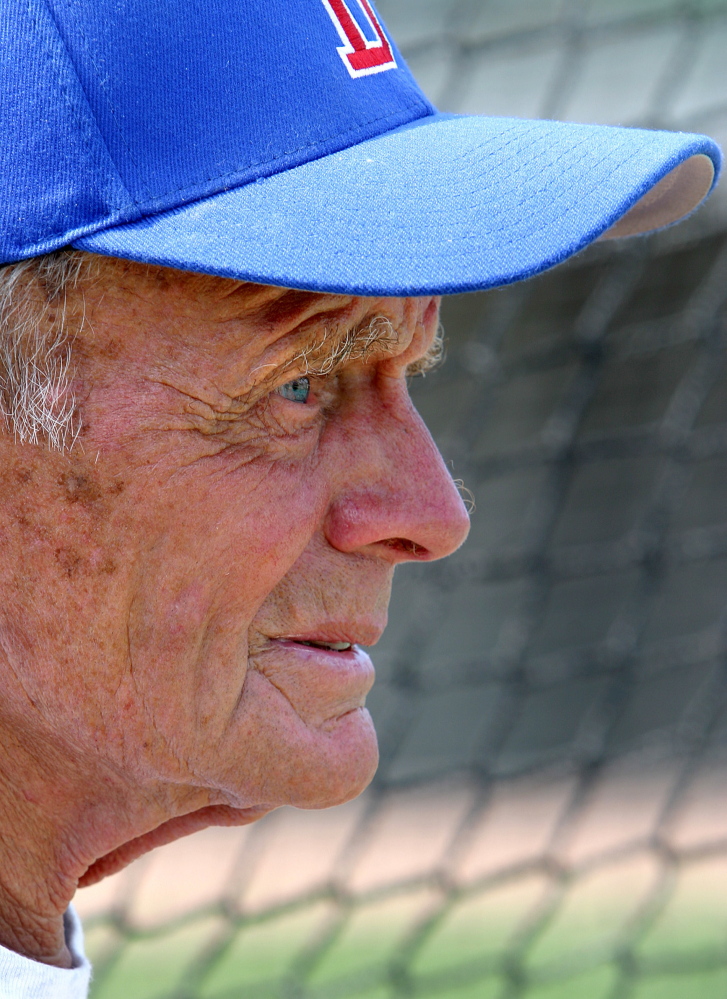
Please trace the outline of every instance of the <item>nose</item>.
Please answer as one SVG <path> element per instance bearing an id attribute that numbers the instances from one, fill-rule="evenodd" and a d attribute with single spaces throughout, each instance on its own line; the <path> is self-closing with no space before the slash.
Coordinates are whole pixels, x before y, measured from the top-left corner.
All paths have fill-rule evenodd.
<path id="1" fill-rule="evenodd" d="M 435 560 L 449 555 L 461 545 L 469 532 L 470 519 L 459 492 L 428 430 L 411 402 L 404 381 L 389 379 L 385 392 L 371 392 L 366 404 L 361 404 L 343 421 L 340 429 L 338 489 L 327 513 L 325 531 L 328 542 L 342 552 L 369 552 L 393 563 L 414 560 Z"/>

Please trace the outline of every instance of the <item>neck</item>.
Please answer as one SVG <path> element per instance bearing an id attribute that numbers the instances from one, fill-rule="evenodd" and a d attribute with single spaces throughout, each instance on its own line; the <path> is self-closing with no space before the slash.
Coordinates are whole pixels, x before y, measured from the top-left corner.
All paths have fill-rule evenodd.
<path id="1" fill-rule="evenodd" d="M 211 804 L 208 790 L 158 785 L 145 794 L 135 783 L 132 787 L 108 768 L 83 766 L 71 749 L 35 732 L 25 739 L 0 716 L 0 744 L 3 748 L 0 776 L 0 945 L 32 959 L 57 967 L 70 968 L 73 960 L 66 946 L 63 917 L 78 887 L 93 883 L 122 869 L 145 852 L 211 825 L 245 825 L 263 816 L 272 806 L 236 808 L 221 804 Z"/>
<path id="2" fill-rule="evenodd" d="M 10 899 L 4 891 L 0 896 L 0 945 L 34 961 L 61 968 L 70 969 L 73 965 L 73 958 L 66 944 L 63 913 L 42 916 L 29 913 L 27 909 L 15 899 Z"/>
<path id="3" fill-rule="evenodd" d="M 59 967 L 71 967 L 71 956 L 66 947 L 63 917 L 75 890 L 71 870 L 63 871 L 57 857 L 62 854 L 63 818 L 60 814 L 56 823 L 51 823 L 36 781 L 31 778 L 19 786 L 13 775 L 5 772 L 0 776 L 0 944 L 29 958 Z M 8 740 L 4 737 L 5 765 L 10 755 L 14 770 L 20 760 L 17 746 L 8 747 Z"/>
<path id="4" fill-rule="evenodd" d="M 0 719 L 0 742 L 3 748 L 0 777 L 0 945 L 32 959 L 58 967 L 70 968 L 73 960 L 66 946 L 63 917 L 84 874 L 97 860 L 165 819 L 157 808 L 129 807 L 130 795 L 124 795 L 118 781 L 91 774 L 69 755 L 68 749 L 43 738 L 24 738 Z"/>

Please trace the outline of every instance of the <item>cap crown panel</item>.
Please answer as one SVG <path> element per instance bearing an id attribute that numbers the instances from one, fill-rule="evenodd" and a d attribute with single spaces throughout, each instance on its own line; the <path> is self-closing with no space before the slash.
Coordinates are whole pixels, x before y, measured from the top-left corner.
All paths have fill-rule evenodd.
<path id="1" fill-rule="evenodd" d="M 44 5 L 26 0 L 3 0 L 0 10 L 0 171 L 4 191 L 0 203 L 0 262 L 17 259 L 63 245 L 75 234 L 82 234 L 106 222 L 131 218 L 138 214 L 117 173 L 65 49 Z"/>
<path id="2" fill-rule="evenodd" d="M 47 0 L 99 128 L 123 181 L 142 210 L 158 211 L 309 161 L 433 112 L 397 52 L 395 69 L 353 79 L 338 52 L 341 40 L 323 0 L 98 0 Z M 368 40 L 372 34 L 357 0 L 347 1 Z"/>

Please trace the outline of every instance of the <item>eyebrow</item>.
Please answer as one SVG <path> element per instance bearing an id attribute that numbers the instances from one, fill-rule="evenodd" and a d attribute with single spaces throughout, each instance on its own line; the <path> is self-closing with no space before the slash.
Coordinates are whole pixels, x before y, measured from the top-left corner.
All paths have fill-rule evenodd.
<path id="1" fill-rule="evenodd" d="M 306 374 L 317 376 L 328 376 L 336 374 L 347 362 L 369 358 L 372 354 L 386 353 L 394 349 L 398 343 L 398 334 L 392 323 L 385 316 L 378 316 L 342 331 L 324 328 L 322 337 L 315 343 L 303 349 L 295 358 L 295 363 L 303 364 Z"/>
<path id="2" fill-rule="evenodd" d="M 303 350 L 295 359 L 295 363 L 303 363 L 305 374 L 324 377 L 334 375 L 348 362 L 366 359 L 375 354 L 385 354 L 393 350 L 399 343 L 398 333 L 389 319 L 383 316 L 377 316 L 356 326 L 334 334 L 329 330 L 324 330 L 323 336 L 318 342 Z M 432 343 L 425 354 L 407 366 L 406 376 L 422 375 L 440 366 L 444 356 L 442 327 L 440 326 Z"/>

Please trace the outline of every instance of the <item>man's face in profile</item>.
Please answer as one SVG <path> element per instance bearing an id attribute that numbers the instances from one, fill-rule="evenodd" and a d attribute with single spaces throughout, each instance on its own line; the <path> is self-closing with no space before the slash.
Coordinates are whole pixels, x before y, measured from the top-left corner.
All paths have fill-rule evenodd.
<path id="1" fill-rule="evenodd" d="M 72 455 L 59 458 L 24 448 L 6 473 L 17 499 L 8 536 L 4 573 L 23 572 L 28 605 L 18 609 L 33 624 L 18 636 L 15 704 L 31 703 L 29 722 L 47 752 L 67 754 L 69 781 L 83 773 L 87 790 L 79 799 L 78 823 L 107 821 L 93 810 L 94 797 L 117 795 L 125 810 L 157 814 L 170 839 L 190 829 L 181 818 L 214 806 L 258 814 L 283 803 L 322 808 L 360 793 L 377 765 L 376 739 L 364 702 L 374 678 L 369 658 L 358 646 L 376 643 L 385 625 L 393 570 L 399 562 L 443 557 L 464 541 L 469 521 L 456 487 L 407 395 L 407 375 L 421 369 L 436 350 L 438 299 L 367 299 L 289 291 L 100 258 L 97 270 L 81 284 L 76 309 L 85 309 L 85 321 L 75 347 L 83 430 Z M 88 876 L 90 881 L 130 858 L 124 857 Z"/>

